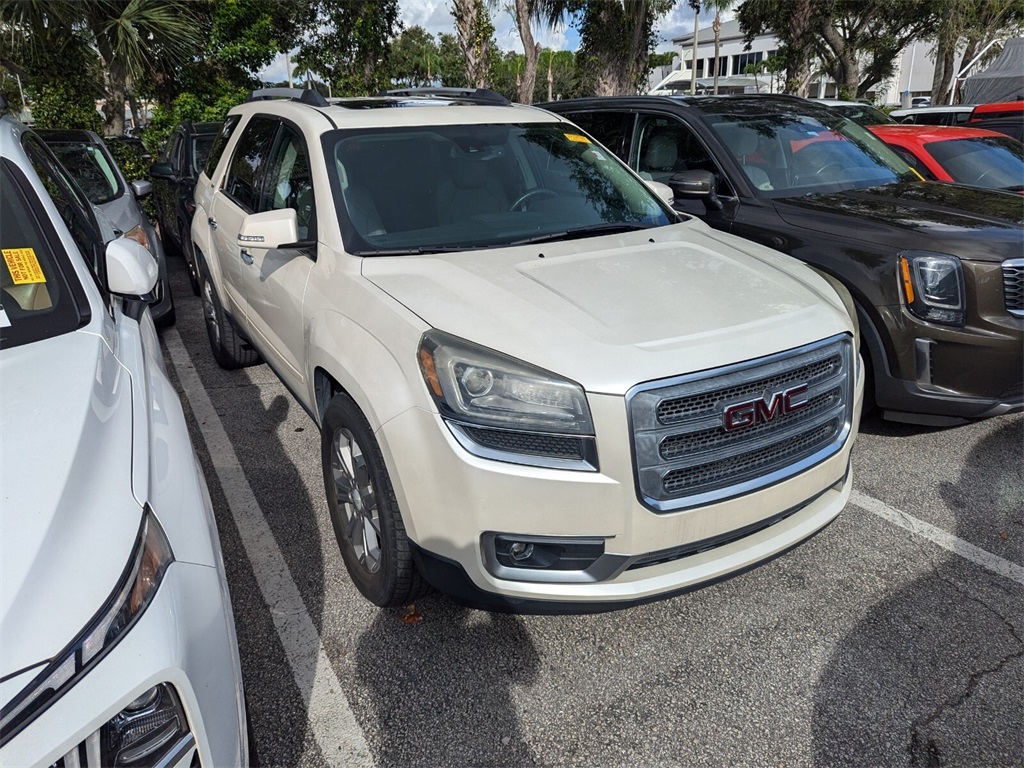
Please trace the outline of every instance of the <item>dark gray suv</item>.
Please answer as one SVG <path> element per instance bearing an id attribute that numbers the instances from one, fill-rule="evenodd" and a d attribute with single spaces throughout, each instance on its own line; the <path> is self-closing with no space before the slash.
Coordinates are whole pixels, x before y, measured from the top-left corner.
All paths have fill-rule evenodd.
<path id="1" fill-rule="evenodd" d="M 869 131 L 827 107 L 797 97 L 744 95 L 717 97 L 618 97 L 569 100 L 538 105 L 573 120 L 646 179 L 671 186 L 676 210 L 699 217 L 710 226 L 759 242 L 798 258 L 843 282 L 855 299 L 862 332 L 862 352 L 869 369 L 874 401 L 889 419 L 941 426 L 1024 410 L 1024 231 L 1020 196 L 924 181 Z"/>

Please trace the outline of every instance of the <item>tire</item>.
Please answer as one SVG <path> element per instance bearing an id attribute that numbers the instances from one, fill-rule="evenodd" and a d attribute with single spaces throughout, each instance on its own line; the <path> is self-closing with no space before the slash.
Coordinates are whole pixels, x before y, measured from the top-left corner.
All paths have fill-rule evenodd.
<path id="1" fill-rule="evenodd" d="M 224 311 L 212 281 L 206 271 L 201 270 L 201 301 L 211 350 L 216 361 L 224 369 L 235 369 L 253 365 L 261 361 L 258 352 L 240 336 Z"/>
<path id="2" fill-rule="evenodd" d="M 194 246 L 191 241 L 190 230 L 186 224 L 182 224 L 180 231 L 180 240 L 179 249 L 182 256 L 186 262 L 189 281 L 194 295 L 200 296 L 200 283 L 195 255 Z"/>
<path id="3" fill-rule="evenodd" d="M 371 602 L 380 607 L 392 607 L 406 605 L 427 591 L 427 586 L 413 563 L 411 549 L 391 482 L 378 444 L 365 417 L 351 398 L 343 393 L 332 398 L 325 413 L 321 435 L 323 475 L 329 510 L 341 554 L 354 585 Z"/>

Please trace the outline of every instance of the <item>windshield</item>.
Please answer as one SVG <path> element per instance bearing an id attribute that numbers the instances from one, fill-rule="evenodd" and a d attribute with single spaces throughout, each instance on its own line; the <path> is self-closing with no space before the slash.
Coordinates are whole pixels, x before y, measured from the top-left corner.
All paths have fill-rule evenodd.
<path id="1" fill-rule="evenodd" d="M 324 146 L 347 251 L 360 255 L 386 255 L 450 251 L 548 241 L 668 225 L 678 218 L 617 159 L 575 128 L 561 122 L 519 125 L 465 125 L 336 131 L 324 136 Z"/>
<path id="2" fill-rule="evenodd" d="M 60 161 L 83 190 L 91 203 L 98 206 L 109 202 L 123 195 L 121 183 L 110 159 L 100 148 L 89 144 L 55 143 L 47 142 Z"/>
<path id="3" fill-rule="evenodd" d="M 55 232 L 49 226 L 44 230 L 34 212 L 44 210 L 38 199 L 32 204 L 25 198 L 24 187 L 16 182 L 13 173 L 5 162 L 0 173 L 0 243 L 2 254 L 0 262 L 0 348 L 6 349 L 73 331 L 81 322 L 78 307 L 70 289 L 75 278 L 71 265 L 64 269 L 65 259 Z"/>
<path id="4" fill-rule="evenodd" d="M 756 117 L 723 115 L 711 126 L 753 183 L 759 196 L 774 198 L 835 192 L 921 179 L 904 161 L 865 128 L 840 115 L 798 115 L 788 113 Z"/>
<path id="5" fill-rule="evenodd" d="M 980 187 L 1018 191 L 1024 190 L 1024 145 L 1010 138 L 993 136 L 932 142 L 925 145 L 926 150 L 947 172 L 955 182 Z"/>

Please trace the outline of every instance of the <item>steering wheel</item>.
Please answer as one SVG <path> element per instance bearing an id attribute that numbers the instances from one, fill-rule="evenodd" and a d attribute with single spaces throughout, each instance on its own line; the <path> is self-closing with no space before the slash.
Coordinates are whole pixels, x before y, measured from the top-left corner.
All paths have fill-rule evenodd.
<path id="1" fill-rule="evenodd" d="M 553 197 L 557 195 L 553 190 L 542 188 L 539 188 L 528 191 L 523 194 L 512 203 L 509 209 L 511 211 L 524 211 L 528 210 L 527 202 L 533 198 L 548 197 Z"/>

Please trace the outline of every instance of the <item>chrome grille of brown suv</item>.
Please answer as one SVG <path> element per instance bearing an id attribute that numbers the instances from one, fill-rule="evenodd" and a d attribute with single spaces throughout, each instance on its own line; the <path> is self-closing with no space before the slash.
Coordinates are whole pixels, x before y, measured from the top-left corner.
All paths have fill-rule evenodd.
<path id="1" fill-rule="evenodd" d="M 1002 263 L 1002 268 L 1005 304 L 1007 309 L 1010 313 L 1019 317 L 1024 316 L 1024 258 L 1007 260 Z"/>
<path id="2" fill-rule="evenodd" d="M 636 480 L 641 501 L 656 511 L 665 512 L 716 502 L 762 488 L 800 473 L 838 452 L 849 435 L 852 418 L 854 383 L 854 353 L 850 336 L 842 335 L 782 353 L 736 365 L 667 380 L 644 383 L 633 388 L 627 396 L 633 439 Z"/>

